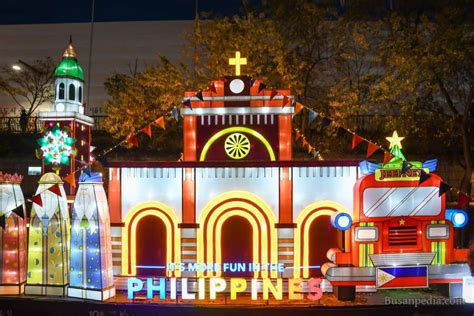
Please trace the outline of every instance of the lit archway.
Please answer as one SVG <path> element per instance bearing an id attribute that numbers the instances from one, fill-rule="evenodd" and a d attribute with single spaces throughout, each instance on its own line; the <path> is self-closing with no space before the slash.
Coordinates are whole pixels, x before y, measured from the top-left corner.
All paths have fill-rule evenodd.
<path id="1" fill-rule="evenodd" d="M 275 161 L 276 157 L 272 147 L 266 138 L 259 132 L 249 128 L 245 127 L 235 127 L 230 127 L 222 130 L 213 135 L 206 143 L 202 149 L 199 161 L 205 161 L 207 153 L 211 147 L 213 143 L 223 136 L 232 133 L 246 133 L 251 135 L 258 139 L 266 148 L 269 155 L 271 161 Z"/>
<path id="2" fill-rule="evenodd" d="M 137 257 L 136 250 L 136 245 L 137 241 L 136 236 L 137 226 L 140 221 L 147 216 L 156 216 L 163 222 L 166 228 L 166 263 L 178 263 L 181 261 L 180 246 L 180 235 L 178 231 L 178 219 L 175 213 L 171 208 L 160 202 L 144 202 L 132 208 L 125 218 L 125 225 L 122 231 L 122 275 L 137 275 L 136 262 Z M 176 270 L 174 273 L 175 276 L 180 276 L 180 271 Z M 173 276 L 172 271 L 167 271 L 167 276 Z"/>
<path id="3" fill-rule="evenodd" d="M 294 277 L 298 278 L 302 277 L 307 279 L 309 276 L 309 240 L 311 237 L 309 234 L 311 223 L 320 216 L 330 216 L 337 212 L 351 213 L 337 202 L 325 200 L 313 203 L 307 206 L 298 216 L 296 220 L 296 224 L 297 226 L 295 230 L 294 241 Z"/>
<path id="4" fill-rule="evenodd" d="M 197 242 L 198 250 L 198 263 L 214 263 L 221 264 L 222 255 L 221 246 L 221 232 L 223 223 L 232 216 L 242 216 L 249 222 L 252 227 L 253 241 L 252 250 L 254 263 L 266 264 L 267 263 L 277 264 L 277 233 L 275 227 L 275 217 L 269 206 L 257 196 L 251 193 L 242 191 L 232 191 L 220 195 L 206 205 L 201 214 L 199 220 L 200 227 L 198 230 Z M 220 272 L 215 273 L 207 272 L 206 276 L 221 276 Z M 261 277 L 268 277 L 267 271 L 261 271 Z M 270 273 L 271 277 L 277 277 L 277 272 L 275 271 Z M 255 272 L 253 277 L 258 277 L 259 273 Z M 203 276 L 205 273 L 198 273 L 198 276 Z"/>

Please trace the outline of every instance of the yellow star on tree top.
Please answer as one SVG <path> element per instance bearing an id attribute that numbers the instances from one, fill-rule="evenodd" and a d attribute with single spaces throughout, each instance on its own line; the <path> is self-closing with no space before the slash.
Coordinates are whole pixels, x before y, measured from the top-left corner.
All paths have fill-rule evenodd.
<path id="1" fill-rule="evenodd" d="M 389 149 L 391 149 L 395 146 L 398 146 L 399 148 L 403 148 L 402 147 L 401 141 L 406 137 L 399 137 L 397 131 L 394 131 L 392 137 L 386 137 L 386 139 L 390 142 Z"/>

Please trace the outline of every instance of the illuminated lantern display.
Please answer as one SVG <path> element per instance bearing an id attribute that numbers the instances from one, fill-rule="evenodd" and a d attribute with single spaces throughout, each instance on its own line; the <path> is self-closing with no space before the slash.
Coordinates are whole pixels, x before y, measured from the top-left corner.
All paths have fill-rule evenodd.
<path id="1" fill-rule="evenodd" d="M 70 285 L 68 291 L 68 296 L 97 300 L 105 300 L 115 295 L 115 290 L 113 278 L 110 223 L 108 203 L 102 182 L 102 178 L 99 173 L 91 173 L 93 174 L 82 173 L 79 181 L 79 185 L 75 199 L 72 215 L 70 271 Z"/>
<path id="2" fill-rule="evenodd" d="M 69 231 L 70 227 L 66 196 L 61 179 L 54 173 L 46 173 L 40 178 L 38 188 L 36 192 L 36 197 L 40 197 L 33 205 L 31 213 L 29 232 L 28 249 L 28 259 L 27 282 L 25 292 L 27 294 L 42 295 L 66 295 L 66 291 L 68 283 L 69 257 Z"/>
<path id="3" fill-rule="evenodd" d="M 38 115 L 39 120 L 43 122 L 45 132 L 42 139 L 39 140 L 41 149 L 37 151 L 37 156 L 43 159 L 43 173 L 54 171 L 58 171 L 58 175 L 63 178 L 70 174 L 72 174 L 81 166 L 90 162 L 90 148 L 91 130 L 94 120 L 85 114 L 84 99 L 84 73 L 82 68 L 78 61 L 76 52 L 72 44 L 71 38 L 63 54 L 62 59 L 55 69 L 55 98 L 50 111 L 41 111 Z M 63 184 L 68 195 L 74 195 L 76 186 L 69 183 Z"/>
<path id="4" fill-rule="evenodd" d="M 449 284 L 449 290 L 460 291 L 463 278 L 470 275 L 470 270 L 467 264 L 467 249 L 454 248 L 454 230 L 467 225 L 468 215 L 462 210 L 446 209 L 445 183 L 435 172 L 438 160 L 418 161 L 407 161 L 402 151 L 401 137 L 395 131 L 392 136 L 386 138 L 390 143 L 391 159 L 381 165 L 367 161 L 360 162 L 361 176 L 355 184 L 354 191 L 354 223 L 347 233 L 352 237 L 350 245 L 343 251 L 336 249 L 328 252 L 328 257 L 332 262 L 324 265 L 325 277 L 331 282 L 339 299 L 352 300 L 355 294 L 355 285 L 374 285 L 378 289 L 403 288 L 425 288 L 432 284 Z"/>
<path id="5" fill-rule="evenodd" d="M 16 174 L 12 175 L 0 172 L 0 220 L 1 224 L 0 233 L 0 275 L 1 279 L 0 284 L 0 294 L 19 294 L 23 293 L 26 280 L 26 245 L 27 241 L 25 212 L 24 199 L 20 184 L 23 177 Z"/>
<path id="6" fill-rule="evenodd" d="M 61 129 L 57 123 L 51 130 L 45 130 L 43 137 L 38 140 L 38 142 L 40 149 L 37 153 L 38 157 L 43 159 L 46 165 L 53 164 L 53 170 L 59 170 L 61 165 L 62 164 L 69 165 L 70 158 L 74 156 L 76 152 L 73 146 L 75 142 L 74 138 L 70 137 L 70 130 L 67 128 Z"/>

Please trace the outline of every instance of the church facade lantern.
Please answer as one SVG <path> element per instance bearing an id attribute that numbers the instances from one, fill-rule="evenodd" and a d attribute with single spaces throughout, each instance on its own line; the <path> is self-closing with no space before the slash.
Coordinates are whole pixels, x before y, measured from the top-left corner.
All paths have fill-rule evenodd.
<path id="1" fill-rule="evenodd" d="M 36 196 L 40 196 L 40 200 L 33 203 L 30 220 L 28 247 L 27 282 L 25 290 L 25 294 L 32 295 L 50 295 L 63 296 L 67 294 L 67 287 L 69 283 L 69 261 L 70 225 L 66 194 L 63 186 L 63 182 L 57 174 L 53 173 L 46 173 L 40 178 Z"/>
<path id="2" fill-rule="evenodd" d="M 0 250 L 0 295 L 18 295 L 24 293 L 24 289 L 26 280 L 27 238 L 25 200 L 20 185 L 23 177 L 16 174 L 13 175 L 0 172 Z"/>
<path id="3" fill-rule="evenodd" d="M 228 61 L 235 69 L 235 74 L 211 82 L 207 91 L 185 91 L 182 110 L 184 147 L 182 162 L 109 162 L 109 195 L 112 231 L 114 273 L 127 276 L 229 277 L 240 273 L 225 271 L 180 271 L 169 267 L 171 263 L 197 264 L 208 263 L 222 264 L 237 263 L 249 263 L 267 267 L 280 264 L 286 267 L 281 271 L 263 269 L 256 271 L 241 272 L 239 276 L 259 278 L 293 277 L 295 269 L 294 255 L 298 254 L 310 269 L 309 276 L 321 276 L 320 266 L 327 261 L 326 252 L 331 247 L 343 247 L 341 232 L 330 223 L 331 215 L 341 212 L 351 215 L 353 200 L 352 190 L 358 176 L 358 162 L 294 161 L 292 155 L 292 117 L 295 112 L 292 95 L 289 90 L 267 89 L 263 81 L 246 76 L 243 68 L 247 61 L 238 53 Z M 319 239 L 315 241 L 296 234 L 317 234 Z M 297 222 L 303 224 L 305 231 L 299 231 Z"/>

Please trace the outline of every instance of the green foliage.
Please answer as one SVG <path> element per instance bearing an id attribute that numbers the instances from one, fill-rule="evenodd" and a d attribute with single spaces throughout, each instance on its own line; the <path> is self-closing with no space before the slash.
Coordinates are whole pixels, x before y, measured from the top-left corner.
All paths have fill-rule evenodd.
<path id="1" fill-rule="evenodd" d="M 180 104 L 183 93 L 188 85 L 184 66 L 176 66 L 163 57 L 161 57 L 159 63 L 154 66 L 147 66 L 144 70 L 133 75 L 123 74 L 115 74 L 106 80 L 105 86 L 110 98 L 106 103 L 107 117 L 104 123 L 107 130 L 110 133 L 116 138 L 124 138 L 131 132 L 142 128 L 164 114 L 168 126 L 166 130 L 159 133 L 160 137 L 153 139 L 151 144 L 152 148 L 165 139 L 176 132 L 173 124 L 169 124 L 171 119 L 168 113 L 173 107 Z M 177 143 L 174 137 L 170 142 Z"/>
<path id="2" fill-rule="evenodd" d="M 156 66 L 149 66 L 135 75 L 115 74 L 105 83 L 111 98 L 107 103 L 108 118 L 107 125 L 109 132 L 118 137 L 122 137 L 179 104 L 185 90 L 206 89 L 208 81 L 234 73 L 227 60 L 239 50 L 249 63 L 242 68 L 242 74 L 265 80 L 270 88 L 289 88 L 300 102 L 335 119 L 337 123 L 362 133 L 366 137 L 384 144 L 386 136 L 396 129 L 407 138 L 407 148 L 425 149 L 432 153 L 434 149 L 461 153 L 466 173 L 464 184 L 472 171 L 472 121 L 474 90 L 474 62 L 473 25 L 466 11 L 447 6 L 440 9 L 439 5 L 427 6 L 429 12 L 423 12 L 424 4 L 414 3 L 416 15 L 402 11 L 384 11 L 378 6 L 369 12 L 384 12 L 385 15 L 364 14 L 364 5 L 372 6 L 375 1 L 365 1 L 361 8 L 354 6 L 352 13 L 340 16 L 330 8 L 302 0 L 267 0 L 258 8 L 247 7 L 244 16 L 213 18 L 202 15 L 200 20 L 196 21 L 194 32 L 186 35 L 186 46 L 183 52 L 183 60 L 189 60 L 188 67 L 174 65 L 162 58 Z M 337 126 L 331 125 L 321 132 L 319 120 L 315 120 L 312 126 L 306 126 L 306 114 L 304 110 L 294 121 L 306 137 L 327 158 L 337 157 L 339 150 L 350 145 L 335 141 Z M 365 130 L 362 121 L 366 116 L 370 116 L 372 134 Z"/>

